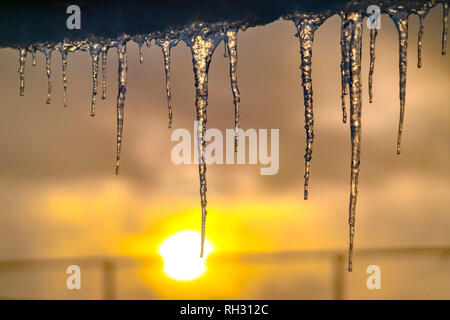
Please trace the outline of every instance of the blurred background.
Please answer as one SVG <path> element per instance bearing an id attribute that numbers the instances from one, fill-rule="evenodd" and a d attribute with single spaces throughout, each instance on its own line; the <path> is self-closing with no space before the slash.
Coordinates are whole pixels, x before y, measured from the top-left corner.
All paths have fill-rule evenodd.
<path id="1" fill-rule="evenodd" d="M 193 279 L 180 281 L 164 267 L 163 254 L 181 256 L 186 249 L 198 263 L 199 240 L 193 249 L 185 241 L 175 242 L 164 253 L 160 246 L 172 236 L 187 230 L 200 232 L 201 220 L 198 169 L 196 165 L 173 165 L 170 156 L 173 146 L 168 121 L 162 51 L 158 46 L 144 47 L 144 62 L 140 65 L 137 43 L 128 43 L 128 80 L 120 176 L 114 174 L 116 129 L 117 55 L 115 50 L 108 50 L 107 100 L 97 95 L 96 118 L 90 118 L 91 85 L 91 61 L 88 53 L 75 52 L 68 57 L 68 107 L 64 109 L 60 53 L 54 52 L 52 58 L 53 97 L 51 105 L 45 104 L 47 88 L 44 55 L 38 52 L 36 67 L 31 67 L 31 55 L 27 56 L 25 76 L 25 97 L 19 97 L 18 51 L 10 49 L 0 49 L 0 91 L 1 97 L 0 140 L 0 298 L 65 299 L 383 299 L 450 299 L 449 130 L 449 55 L 441 56 L 442 8 L 440 4 L 426 17 L 423 41 L 423 67 L 417 70 L 418 17 L 410 16 L 405 124 L 401 156 L 396 156 L 396 141 L 399 115 L 398 72 L 398 36 L 392 21 L 384 14 L 377 39 L 374 81 L 374 102 L 369 105 L 367 85 L 369 53 L 368 31 L 364 29 L 362 74 L 363 91 L 362 149 L 356 224 L 356 253 L 353 273 L 346 272 L 350 167 L 350 125 L 342 123 L 340 95 L 340 18 L 334 15 L 316 31 L 313 49 L 313 73 L 315 132 L 309 200 L 303 201 L 304 151 L 305 147 L 304 112 L 299 66 L 299 45 L 293 22 L 279 21 L 238 33 L 238 78 L 241 95 L 241 128 L 280 129 L 280 165 L 278 175 L 260 176 L 259 165 L 210 165 L 207 170 L 208 194 L 207 240 L 212 250 Z M 190 49 L 183 42 L 172 49 L 172 98 L 174 109 L 174 128 L 186 128 L 193 134 L 195 92 Z M 210 67 L 208 127 L 223 130 L 234 126 L 234 107 L 229 81 L 228 59 L 223 58 L 223 42 L 216 50 Z M 73 264 L 81 266 L 81 290 L 67 290 L 66 285 L 66 267 Z M 368 290 L 366 269 L 370 264 L 381 267 L 381 290 Z M 180 259 L 176 265 L 183 271 L 191 264 Z"/>

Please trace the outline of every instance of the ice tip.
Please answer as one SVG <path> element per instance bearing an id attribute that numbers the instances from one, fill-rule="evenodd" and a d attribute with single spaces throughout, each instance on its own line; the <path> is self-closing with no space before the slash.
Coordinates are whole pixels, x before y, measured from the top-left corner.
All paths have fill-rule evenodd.
<path id="1" fill-rule="evenodd" d="M 115 170 L 115 174 L 118 175 L 119 175 L 119 170 L 120 166 L 119 162 L 117 162 Z"/>
<path id="2" fill-rule="evenodd" d="M 204 244 L 203 239 L 201 243 L 200 258 L 203 258 L 204 254 Z"/>
<path id="3" fill-rule="evenodd" d="M 350 249 L 348 261 L 348 272 L 352 272 L 353 267 L 352 260 L 352 256 L 353 254 L 352 249 Z"/>

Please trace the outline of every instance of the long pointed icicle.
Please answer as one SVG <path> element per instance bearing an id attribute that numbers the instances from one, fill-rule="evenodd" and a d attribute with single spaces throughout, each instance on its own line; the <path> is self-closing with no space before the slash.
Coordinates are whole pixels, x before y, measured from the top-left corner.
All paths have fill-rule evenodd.
<path id="1" fill-rule="evenodd" d="M 51 93 L 52 89 L 51 76 L 51 58 L 52 50 L 49 48 L 43 48 L 43 50 L 46 60 L 46 72 L 48 80 L 48 90 L 46 104 L 50 104 L 51 102 Z"/>
<path id="2" fill-rule="evenodd" d="M 238 86 L 237 77 L 237 30 L 230 29 L 226 31 L 224 40 L 225 46 L 228 52 L 230 72 L 230 82 L 233 95 L 233 102 L 235 107 L 234 136 L 234 146 L 235 152 L 237 152 L 239 140 L 238 134 L 239 130 L 239 121 L 240 113 L 239 115 L 240 99 L 240 94 Z"/>
<path id="3" fill-rule="evenodd" d="M 65 108 L 67 105 L 67 77 L 66 73 L 67 67 L 67 57 L 68 51 L 66 48 L 62 47 L 60 50 L 62 61 L 62 67 L 63 87 L 63 102 Z"/>
<path id="4" fill-rule="evenodd" d="M 425 16 L 424 14 L 418 14 L 419 19 L 419 23 L 418 42 L 418 60 L 417 67 L 420 68 L 422 67 L 422 39 L 424 31 L 423 21 Z"/>
<path id="5" fill-rule="evenodd" d="M 107 64 L 107 56 L 108 46 L 103 46 L 101 50 L 102 64 L 102 99 L 106 99 L 106 88 Z"/>
<path id="6" fill-rule="evenodd" d="M 351 191 L 349 209 L 349 251 L 348 270 L 352 272 L 352 263 L 354 242 L 355 228 L 357 189 L 359 173 L 361 138 L 361 114 L 362 104 L 361 91 L 362 87 L 361 80 L 361 66 L 362 20 L 362 15 L 359 13 L 353 13 L 348 16 L 351 27 L 350 60 L 350 118 L 351 140 L 351 183 L 350 187 Z"/>
<path id="7" fill-rule="evenodd" d="M 164 61 L 164 66 L 166 82 L 166 90 L 168 110 L 169 121 L 168 128 L 172 128 L 173 124 L 173 111 L 171 99 L 171 73 L 170 69 L 171 61 L 171 47 L 175 46 L 178 42 L 178 40 L 156 40 L 156 44 L 162 48 L 163 55 Z"/>
<path id="8" fill-rule="evenodd" d="M 444 2 L 442 3 L 443 7 L 443 24 L 442 43 L 442 55 L 446 55 L 447 40 L 448 20 L 449 9 L 449 5 L 448 2 Z"/>
<path id="9" fill-rule="evenodd" d="M 206 207 L 207 203 L 206 194 L 207 190 L 206 175 L 206 166 L 204 152 L 206 145 L 205 139 L 207 119 L 208 89 L 208 72 L 211 59 L 214 51 L 221 39 L 222 38 L 216 35 L 212 35 L 205 37 L 199 35 L 195 36 L 189 41 L 186 42 L 191 48 L 193 60 L 193 67 L 195 79 L 196 93 L 196 103 L 198 141 L 199 171 L 202 214 L 201 250 L 199 255 L 203 258 L 205 235 L 206 218 L 207 212 Z"/>
<path id="10" fill-rule="evenodd" d="M 398 31 L 399 41 L 399 83 L 400 89 L 399 93 L 400 101 L 400 113 L 398 133 L 397 144 L 397 154 L 399 155 L 401 152 L 401 142 L 405 110 L 406 81 L 407 61 L 407 51 L 408 29 L 408 17 L 409 13 L 406 11 L 398 11 L 392 8 L 389 13 Z"/>
<path id="11" fill-rule="evenodd" d="M 24 76 L 25 62 L 26 60 L 27 52 L 26 48 L 19 48 L 19 68 L 18 70 L 20 79 L 19 80 L 19 87 L 20 85 L 19 92 L 20 96 L 23 96 L 24 94 L 25 77 Z"/>
<path id="12" fill-rule="evenodd" d="M 123 132 L 124 110 L 125 99 L 126 95 L 127 71 L 126 40 L 122 39 L 117 42 L 118 66 L 118 85 L 117 108 L 117 141 L 116 164 L 116 175 L 120 174 L 119 173 L 120 163 L 120 157 Z"/>
<path id="13" fill-rule="evenodd" d="M 308 200 L 308 191 L 310 172 L 310 167 L 312 156 L 312 151 L 314 139 L 314 126 L 313 103 L 313 94 L 311 69 L 312 63 L 312 46 L 314 38 L 314 32 L 320 25 L 324 19 L 316 16 L 302 16 L 293 20 L 298 30 L 297 35 L 300 41 L 301 67 L 300 65 L 304 98 L 305 116 L 306 143 L 305 156 L 304 193 L 304 199 Z"/>
<path id="14" fill-rule="evenodd" d="M 91 117 L 95 117 L 95 107 L 97 91 L 98 82 L 99 60 L 99 55 L 101 50 L 101 46 L 96 43 L 94 43 L 90 45 L 90 53 L 92 61 L 92 93 L 91 108 L 91 112 L 90 110 Z"/>
<path id="15" fill-rule="evenodd" d="M 348 93 L 349 68 L 350 59 L 349 55 L 350 37 L 350 32 L 348 22 L 346 18 L 346 14 L 341 12 L 341 38 L 340 42 L 341 48 L 341 103 L 342 107 L 343 123 L 346 123 L 347 119 L 347 115 L 345 101 L 345 97 Z"/>
<path id="16" fill-rule="evenodd" d="M 376 39 L 378 32 L 376 28 L 370 30 L 370 64 L 368 85 L 369 95 L 369 103 L 373 103 L 373 77 L 375 61 L 375 47 Z"/>

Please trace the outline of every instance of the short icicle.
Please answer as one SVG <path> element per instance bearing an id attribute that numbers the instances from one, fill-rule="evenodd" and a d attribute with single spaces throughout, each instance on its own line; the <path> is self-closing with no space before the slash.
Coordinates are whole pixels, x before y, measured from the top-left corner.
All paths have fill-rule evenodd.
<path id="1" fill-rule="evenodd" d="M 116 163 L 116 175 L 120 174 L 119 173 L 120 163 L 120 157 L 123 132 L 124 110 L 125 99 L 126 95 L 127 71 L 126 39 L 126 37 L 121 37 L 117 43 L 118 65 L 118 84 L 117 107 L 117 140 Z"/>
<path id="2" fill-rule="evenodd" d="M 345 101 L 345 97 L 348 93 L 349 69 L 350 57 L 349 59 L 350 37 L 350 32 L 348 22 L 346 16 L 346 14 L 342 12 L 341 15 L 341 37 L 340 41 L 341 49 L 341 100 L 343 120 L 343 123 L 346 123 L 347 119 L 347 115 Z"/>
<path id="3" fill-rule="evenodd" d="M 418 58 L 417 67 L 420 68 L 422 67 L 422 40 L 424 32 L 424 20 L 428 13 L 431 5 L 432 4 L 428 2 L 424 4 L 422 8 L 413 11 L 413 13 L 416 13 L 419 19 L 418 43 L 418 49 L 417 56 Z"/>
<path id="4" fill-rule="evenodd" d="M 62 67 L 63 87 L 63 104 L 65 108 L 67 105 L 67 77 L 66 73 L 67 67 L 67 61 L 68 49 L 64 47 L 64 44 L 60 49 L 61 56 L 62 60 Z"/>
<path id="5" fill-rule="evenodd" d="M 101 49 L 101 48 L 100 44 L 94 43 L 92 43 L 89 50 L 90 52 L 92 63 L 92 93 L 91 106 L 90 113 L 91 117 L 95 117 L 95 107 L 97 91 L 98 82 L 99 60 L 99 56 Z"/>
<path id="6" fill-rule="evenodd" d="M 347 17 L 351 26 L 350 57 L 350 77 L 349 81 L 350 101 L 350 119 L 351 141 L 351 173 L 349 215 L 349 246 L 348 269 L 351 273 L 353 267 L 352 263 L 354 243 L 355 227 L 357 193 L 358 180 L 360 168 L 361 127 L 361 115 L 362 103 L 361 92 L 362 88 L 361 79 L 361 66 L 362 20 L 362 15 L 359 13 L 352 13 Z"/>
<path id="7" fill-rule="evenodd" d="M 33 45 L 32 44 L 29 48 L 30 53 L 31 51 L 32 59 L 32 65 L 33 67 L 36 66 L 36 47 Z"/>
<path id="8" fill-rule="evenodd" d="M 449 9 L 449 5 L 448 1 L 444 1 L 443 3 L 442 1 L 443 9 L 443 23 L 442 42 L 442 55 L 446 55 L 447 40 L 448 20 Z"/>
<path id="9" fill-rule="evenodd" d="M 51 76 L 51 59 L 52 49 L 45 47 L 42 50 L 45 56 L 46 60 L 46 72 L 48 80 L 48 90 L 46 104 L 50 104 L 51 102 L 51 93 L 52 89 Z"/>
<path id="10" fill-rule="evenodd" d="M 240 113 L 239 115 L 240 99 L 240 94 L 238 86 L 237 75 L 237 29 L 230 29 L 225 31 L 224 44 L 227 51 L 227 55 L 229 58 L 230 80 L 231 88 L 233 95 L 233 101 L 235 109 L 234 134 L 234 149 L 236 153 L 238 149 L 239 137 L 238 135 L 239 131 L 239 121 Z"/>
<path id="11" fill-rule="evenodd" d="M 168 128 L 172 128 L 173 124 L 173 111 L 171 99 L 171 72 L 170 68 L 171 62 L 171 48 L 177 44 L 179 40 L 174 39 L 170 40 L 156 40 L 156 44 L 162 48 L 162 50 L 164 61 L 164 65 L 166 84 L 166 90 L 168 110 L 169 121 Z"/>
<path id="12" fill-rule="evenodd" d="M 144 36 L 136 36 L 131 39 L 138 44 L 139 60 L 140 64 L 144 63 L 143 62 L 143 45 L 146 40 Z"/>
<path id="13" fill-rule="evenodd" d="M 409 13 L 406 11 L 394 9 L 390 9 L 389 13 L 398 31 L 399 43 L 399 85 L 400 89 L 399 93 L 400 101 L 400 114 L 398 131 L 397 146 L 397 155 L 401 154 L 401 142 L 405 110 L 406 81 L 407 61 L 407 51 L 408 29 L 408 17 Z"/>
<path id="14" fill-rule="evenodd" d="M 102 99 L 106 99 L 106 79 L 107 73 L 106 75 L 107 69 L 107 56 L 108 46 L 104 45 L 106 46 L 102 46 L 101 52 L 102 62 Z"/>
<path id="15" fill-rule="evenodd" d="M 206 208 L 207 204 L 206 194 L 207 190 L 206 175 L 206 166 L 204 152 L 206 145 L 205 136 L 206 132 L 207 116 L 208 90 L 208 72 L 211 59 L 214 51 L 218 44 L 223 38 L 218 35 L 212 34 L 208 36 L 196 35 L 186 41 L 192 52 L 196 91 L 196 102 L 197 126 L 198 156 L 199 168 L 200 188 L 202 215 L 201 248 L 199 257 L 203 257 L 204 250 L 205 232 L 206 218 L 207 212 Z"/>
<path id="16" fill-rule="evenodd" d="M 310 172 L 310 168 L 314 138 L 314 126 L 313 103 L 313 94 L 311 69 L 312 63 L 312 46 L 314 38 L 314 33 L 324 20 L 324 18 L 319 16 L 301 15 L 293 19 L 298 31 L 297 35 L 300 41 L 301 73 L 304 99 L 305 115 L 306 145 L 305 154 L 304 193 L 304 199 L 308 200 L 308 192 Z"/>
<path id="17" fill-rule="evenodd" d="M 378 32 L 376 28 L 372 28 L 374 29 L 370 29 L 370 60 L 369 77 L 368 81 L 369 99 L 369 103 L 373 103 L 373 77 L 375 61 L 375 47 L 376 39 Z"/>
<path id="18" fill-rule="evenodd" d="M 23 96 L 24 94 L 25 79 L 24 74 L 25 65 L 27 53 L 27 49 L 25 48 L 19 48 L 19 68 L 18 70 L 20 79 L 19 80 L 19 87 L 20 85 L 19 92 L 20 96 Z"/>

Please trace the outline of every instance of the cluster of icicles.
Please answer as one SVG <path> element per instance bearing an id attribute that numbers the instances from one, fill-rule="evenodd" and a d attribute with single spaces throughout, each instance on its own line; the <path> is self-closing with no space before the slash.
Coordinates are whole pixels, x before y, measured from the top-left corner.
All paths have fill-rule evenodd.
<path id="1" fill-rule="evenodd" d="M 141 35 L 132 37 L 123 35 L 114 40 L 103 40 L 66 41 L 56 44 L 41 43 L 19 48 L 20 95 L 24 95 L 24 70 L 27 51 L 32 54 L 34 67 L 36 51 L 40 51 L 45 55 L 48 84 L 47 104 L 51 102 L 51 56 L 53 51 L 59 51 L 62 58 L 62 72 L 64 92 L 64 106 L 66 106 L 67 77 L 66 72 L 68 54 L 78 50 L 89 51 L 92 61 L 92 86 L 91 116 L 94 117 L 98 83 L 99 61 L 101 56 L 102 86 L 102 99 L 106 99 L 106 61 L 107 53 L 110 48 L 116 48 L 118 55 L 117 137 L 116 166 L 116 175 L 119 172 L 127 78 L 127 64 L 126 43 L 132 39 L 139 45 L 139 60 L 143 62 L 142 47 L 144 43 L 149 47 L 152 40 L 162 49 L 165 69 L 167 98 L 170 129 L 173 124 L 173 113 L 171 101 L 170 66 L 170 50 L 180 41 L 184 41 L 191 48 L 196 91 L 196 112 L 198 124 L 199 171 L 202 218 L 201 251 L 202 256 L 205 237 L 205 227 L 207 199 L 206 166 L 204 157 L 208 96 L 208 70 L 212 56 L 219 43 L 223 40 L 225 45 L 224 57 L 228 57 L 232 92 L 235 111 L 235 152 L 238 147 L 239 112 L 240 96 L 237 81 L 237 33 L 239 29 L 245 31 L 246 25 L 236 26 L 223 23 L 212 27 L 202 23 L 188 28 L 189 32 Z M 355 229 L 355 213 L 360 159 L 362 91 L 361 74 L 361 57 L 363 22 L 364 14 L 360 12 L 341 12 L 341 50 L 342 56 L 341 67 L 343 123 L 349 118 L 351 134 L 351 172 L 349 218 L 349 251 L 348 270 L 352 271 L 352 258 Z M 300 40 L 301 75 L 304 98 L 306 141 L 304 188 L 304 199 L 308 199 L 308 185 L 310 174 L 310 167 L 314 137 L 313 96 L 311 71 L 312 47 L 315 31 L 331 14 L 306 14 L 295 13 L 283 18 L 293 21 L 298 31 L 296 35 Z M 418 36 L 418 68 L 422 65 L 421 59 L 423 27 L 423 21 L 430 9 L 436 5 L 436 1 L 429 1 L 419 10 L 412 10 L 402 7 L 394 7 L 387 10 L 398 31 L 399 39 L 400 118 L 398 131 L 397 154 L 399 154 L 405 108 L 406 69 L 407 59 L 408 15 L 417 14 L 420 21 L 420 28 Z M 378 29 L 370 29 L 370 40 L 369 103 L 373 100 L 372 89 L 375 56 L 375 42 Z M 443 22 L 442 55 L 446 52 L 448 13 L 448 1 L 443 1 Z M 349 116 L 347 116 L 345 98 L 346 94 L 350 96 Z"/>

